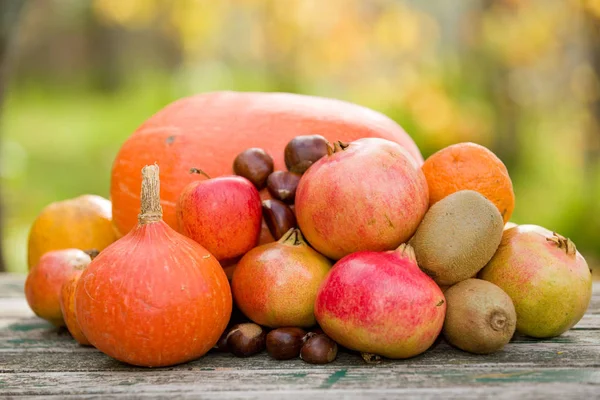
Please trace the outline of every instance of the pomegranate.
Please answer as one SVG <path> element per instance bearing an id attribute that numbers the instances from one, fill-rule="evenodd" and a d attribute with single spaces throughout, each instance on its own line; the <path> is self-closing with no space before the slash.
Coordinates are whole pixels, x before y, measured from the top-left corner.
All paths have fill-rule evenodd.
<path id="1" fill-rule="evenodd" d="M 341 345 L 353 350 L 397 359 L 413 357 L 427 350 L 433 343 L 442 329 L 446 308 L 444 295 L 435 282 L 418 268 L 412 246 L 403 244 L 394 251 L 380 252 L 363 251 L 352 254 L 343 258 L 336 263 L 320 286 L 315 304 L 315 314 L 317 321 L 324 332 Z"/>
<path id="2" fill-rule="evenodd" d="M 242 257 L 233 274 L 232 285 L 233 296 L 237 305 L 246 316 L 258 324 L 275 328 L 285 326 L 310 327 L 315 324 L 314 305 L 318 287 L 331 267 L 330 261 L 306 244 L 299 229 L 290 229 L 278 242 L 266 244 L 255 248 Z"/>
<path id="3" fill-rule="evenodd" d="M 382 251 L 395 249 L 414 234 L 429 205 L 427 182 L 417 162 L 399 144 L 380 138 L 365 138 L 346 144 L 339 142 L 335 143 L 329 154 L 315 162 L 303 175 L 297 188 L 295 204 L 298 224 L 307 239 L 316 250 L 330 258 L 337 259 L 357 251 Z"/>
<path id="4" fill-rule="evenodd" d="M 512 298 L 517 314 L 517 331 L 526 335 L 539 338 L 548 338 L 558 336 L 573 327 L 583 316 L 590 302 L 592 293 L 592 276 L 588 265 L 571 240 L 539 226 L 531 225 L 520 225 L 504 231 L 501 243 L 495 255 L 479 274 L 479 278 L 492 282 L 502 289 Z"/>

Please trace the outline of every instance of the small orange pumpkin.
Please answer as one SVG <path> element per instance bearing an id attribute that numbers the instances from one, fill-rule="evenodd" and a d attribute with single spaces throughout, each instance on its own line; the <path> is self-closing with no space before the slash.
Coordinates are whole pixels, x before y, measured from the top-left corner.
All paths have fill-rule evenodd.
<path id="1" fill-rule="evenodd" d="M 76 316 L 82 331 L 91 344 L 108 355 L 121 361 L 139 366 L 156 367 L 178 364 L 198 358 L 211 349 L 216 343 L 228 324 L 232 309 L 232 294 L 226 276 L 219 262 L 201 245 L 171 229 L 162 219 L 159 195 L 158 166 L 148 166 L 143 169 L 142 204 L 138 225 L 126 235 L 101 252 L 83 272 L 76 287 L 75 298 Z"/>

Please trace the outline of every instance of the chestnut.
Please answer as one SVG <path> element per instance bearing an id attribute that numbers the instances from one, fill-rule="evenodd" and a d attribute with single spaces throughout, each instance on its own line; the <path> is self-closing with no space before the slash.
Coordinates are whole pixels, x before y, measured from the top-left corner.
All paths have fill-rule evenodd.
<path id="1" fill-rule="evenodd" d="M 296 217 L 290 208 L 284 203 L 275 199 L 271 199 L 269 200 L 263 200 L 262 205 L 263 217 L 273 237 L 277 242 L 287 231 L 297 226 Z"/>
<path id="2" fill-rule="evenodd" d="M 243 323 L 241 324 L 237 324 L 232 327 L 227 335 L 227 349 L 233 354 L 238 357 L 247 357 L 259 353 L 265 349 L 266 333 L 261 326 L 254 323 Z"/>
<path id="3" fill-rule="evenodd" d="M 295 199 L 296 189 L 300 180 L 300 175 L 286 171 L 275 171 L 268 176 L 267 183 L 267 187 L 270 194 L 276 199 L 288 203 L 293 203 Z"/>
<path id="4" fill-rule="evenodd" d="M 226 330 L 221 336 L 218 341 L 216 345 L 214 347 L 217 351 L 222 352 L 229 352 L 228 346 L 227 345 L 229 330 Z"/>
<path id="5" fill-rule="evenodd" d="M 324 334 L 314 334 L 306 341 L 301 350 L 300 357 L 306 362 L 313 364 L 324 364 L 329 363 L 335 360 L 337 356 L 338 347 L 336 342 Z"/>
<path id="6" fill-rule="evenodd" d="M 291 140 L 286 146 L 284 152 L 284 158 L 287 169 L 292 172 L 302 174 L 315 162 L 328 153 L 328 142 L 322 135 L 304 135 L 302 136 L 298 136 Z"/>
<path id="7" fill-rule="evenodd" d="M 267 353 L 273 358 L 277 360 L 288 360 L 299 356 L 302 347 L 305 341 L 304 338 L 307 332 L 302 329 L 295 327 L 283 327 L 270 331 L 266 338 L 266 345 Z"/>
<path id="8" fill-rule="evenodd" d="M 272 157 L 262 149 L 258 148 L 249 148 L 237 155 L 234 161 L 233 166 L 234 173 L 247 179 L 253 183 L 256 188 L 260 190 L 265 187 L 268 176 L 273 172 L 274 166 Z"/>

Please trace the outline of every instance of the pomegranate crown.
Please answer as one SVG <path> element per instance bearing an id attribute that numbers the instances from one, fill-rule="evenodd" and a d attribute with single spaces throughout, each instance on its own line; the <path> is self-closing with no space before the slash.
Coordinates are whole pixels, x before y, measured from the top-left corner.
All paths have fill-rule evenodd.
<path id="1" fill-rule="evenodd" d="M 416 259 L 416 255 L 414 249 L 411 245 L 407 243 L 402 243 L 395 251 L 395 252 L 400 253 L 401 257 L 407 258 L 412 261 L 417 262 Z"/>
<path id="2" fill-rule="evenodd" d="M 574 243 L 570 239 L 563 236 L 553 231 L 553 237 L 547 237 L 546 240 L 553 243 L 558 246 L 559 249 L 563 249 L 569 255 L 576 255 L 576 247 Z"/>

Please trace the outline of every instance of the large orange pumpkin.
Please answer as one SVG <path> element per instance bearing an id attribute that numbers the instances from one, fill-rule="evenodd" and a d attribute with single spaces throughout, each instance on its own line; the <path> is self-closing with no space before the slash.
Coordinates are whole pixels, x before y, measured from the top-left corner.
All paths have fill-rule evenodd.
<path id="1" fill-rule="evenodd" d="M 179 100 L 167 106 L 149 119 L 123 144 L 113 164 L 111 187 L 114 224 L 121 234 L 125 234 L 136 225 L 140 202 L 139 189 L 141 182 L 139 171 L 144 165 L 158 163 L 161 171 L 161 202 L 165 222 L 177 230 L 175 204 L 183 188 L 192 181 L 207 178 L 189 172 L 191 167 L 200 168 L 212 177 L 231 174 L 233 161 L 238 153 L 249 147 L 259 147 L 264 149 L 273 157 L 276 169 L 285 169 L 283 154 L 284 146 L 295 136 L 307 134 L 321 134 L 329 140 L 351 141 L 364 137 L 380 137 L 399 142 L 421 165 L 423 160 L 418 148 L 408 134 L 395 122 L 382 114 L 361 106 L 337 100 L 285 93 L 258 93 L 216 92 L 193 96 Z"/>

